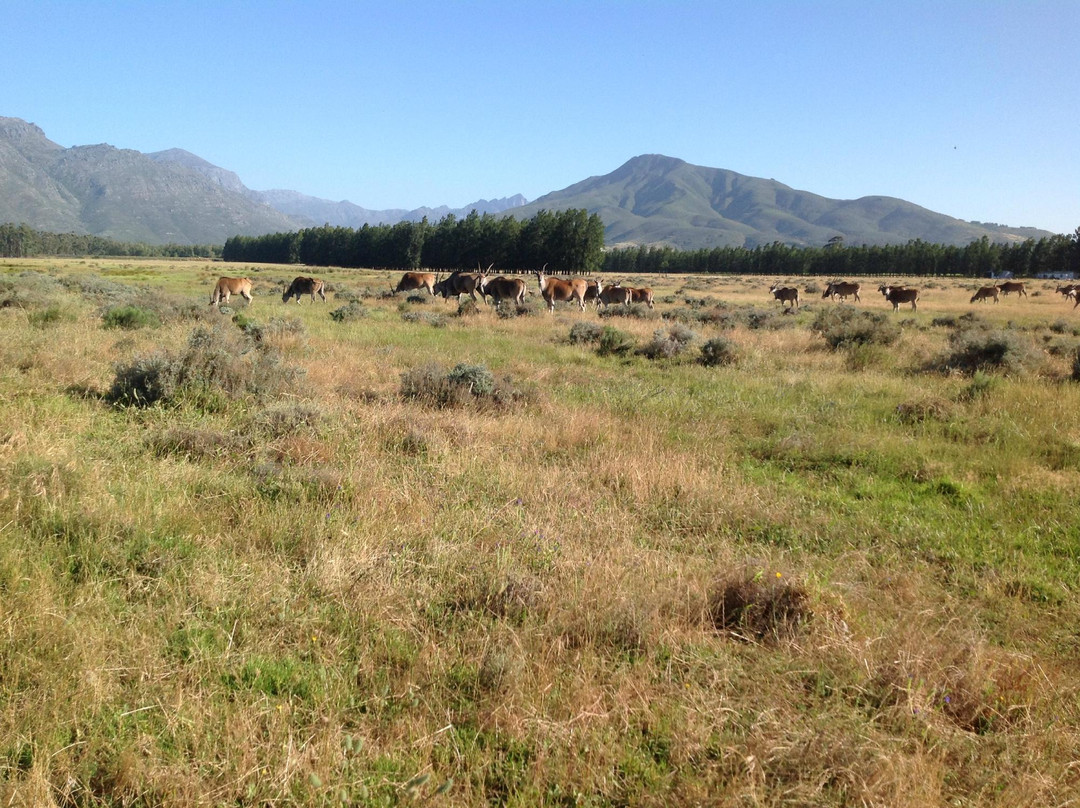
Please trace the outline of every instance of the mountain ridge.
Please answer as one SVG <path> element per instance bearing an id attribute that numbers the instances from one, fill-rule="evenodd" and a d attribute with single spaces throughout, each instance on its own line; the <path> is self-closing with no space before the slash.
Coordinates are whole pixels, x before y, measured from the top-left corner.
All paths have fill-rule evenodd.
<path id="1" fill-rule="evenodd" d="M 663 245 L 686 249 L 721 246 L 752 247 L 777 241 L 798 246 L 825 244 L 837 236 L 852 244 L 904 243 L 913 239 L 961 245 L 983 237 L 1000 243 L 1052 235 L 1036 228 L 965 222 L 890 196 L 868 196 L 853 200 L 836 200 L 725 169 L 696 166 L 678 158 L 653 153 L 634 157 L 607 174 L 593 176 L 530 202 L 520 195 L 476 202 L 463 208 L 425 207 L 414 209 L 369 210 L 346 200 L 331 201 L 288 190 L 255 191 L 246 187 L 237 174 L 177 147 L 147 154 L 103 144 L 66 148 L 50 141 L 40 127 L 17 118 L 0 118 L 0 222 L 22 223 L 46 231 L 83 233 L 145 243 L 222 243 L 232 235 L 261 235 L 323 225 L 358 227 L 466 215 L 470 212 L 528 218 L 540 210 L 585 209 L 602 217 L 607 246 Z"/>
<path id="2" fill-rule="evenodd" d="M 985 236 L 992 241 L 1007 242 L 1053 234 L 1043 230 L 966 222 L 893 197 L 874 195 L 852 200 L 839 200 L 792 188 L 775 180 L 747 176 L 725 169 L 696 166 L 678 158 L 650 154 L 634 157 L 608 174 L 595 176 L 545 195 L 512 213 L 524 219 L 543 209 L 583 208 L 599 214 L 605 223 L 605 236 L 608 247 L 651 244 L 687 249 L 733 246 L 752 247 L 778 242 L 799 246 L 820 246 L 839 235 L 848 243 L 874 245 L 904 243 L 913 240 L 962 245 Z"/>

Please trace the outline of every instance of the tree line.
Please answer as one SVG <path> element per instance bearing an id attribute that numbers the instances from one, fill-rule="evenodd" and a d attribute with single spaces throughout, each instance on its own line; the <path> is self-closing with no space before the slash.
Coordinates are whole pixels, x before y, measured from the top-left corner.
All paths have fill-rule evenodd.
<path id="1" fill-rule="evenodd" d="M 1073 233 L 1004 244 L 992 243 L 986 236 L 963 247 L 914 240 L 902 245 L 845 246 L 839 238 L 822 247 L 796 247 L 777 242 L 753 248 L 725 247 L 684 251 L 666 247 L 633 247 L 608 251 L 604 256 L 603 271 L 622 273 L 708 273 L 835 277 L 868 275 L 885 276 L 889 275 L 987 277 L 1010 273 L 1015 277 L 1030 277 L 1042 274 L 1070 273 L 1080 277 L 1080 232 L 1080 227 Z"/>
<path id="2" fill-rule="evenodd" d="M 74 257 L 97 256 L 188 257 L 219 258 L 223 249 L 217 245 L 185 245 L 179 244 L 151 245 L 143 243 L 122 242 L 99 236 L 71 233 L 54 233 L 36 230 L 25 224 L 0 224 L 0 256 L 5 257 L 69 256 Z"/>
<path id="3" fill-rule="evenodd" d="M 576 209 L 560 212 L 541 211 L 527 221 L 473 212 L 461 220 L 450 214 L 433 226 L 428 220 L 352 228 L 325 226 L 262 236 L 233 236 L 223 245 L 155 245 L 119 241 L 95 235 L 40 231 L 23 224 L 0 224 L 0 257 L 74 256 L 199 257 L 258 263 L 298 263 L 320 266 L 391 268 L 473 269 L 494 264 L 499 269 L 535 270 L 547 263 L 553 272 L 589 273 L 599 271 L 628 274 L 677 273 L 710 273 L 791 276 L 934 276 L 988 277 L 1010 273 L 1015 277 L 1070 273 L 1080 278 L 1080 227 L 1073 233 L 1009 243 L 992 243 L 985 237 L 962 247 L 914 240 L 902 245 L 846 246 L 839 237 L 823 247 L 796 247 L 778 242 L 753 248 L 731 247 L 691 250 L 644 246 L 603 251 L 603 224 L 598 215 Z"/>
<path id="4" fill-rule="evenodd" d="M 600 216 L 579 208 L 558 212 L 542 210 L 528 220 L 489 214 L 479 215 L 475 210 L 460 219 L 450 213 L 434 225 L 426 220 L 355 228 L 325 226 L 263 236 L 233 236 L 226 241 L 222 255 L 225 262 L 298 263 L 306 265 L 400 269 L 474 269 L 492 264 L 501 269 L 539 270 L 547 263 L 555 272 L 591 273 L 600 269 L 603 261 L 604 227 Z"/>

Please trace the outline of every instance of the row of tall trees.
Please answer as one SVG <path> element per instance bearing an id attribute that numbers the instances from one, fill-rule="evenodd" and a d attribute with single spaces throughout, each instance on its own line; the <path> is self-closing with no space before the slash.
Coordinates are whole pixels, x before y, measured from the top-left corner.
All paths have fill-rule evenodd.
<path id="1" fill-rule="evenodd" d="M 36 230 L 25 224 L 8 224 L 0 224 L 0 257 L 68 256 L 134 256 L 157 257 L 192 257 L 215 258 L 221 256 L 221 247 L 216 245 L 181 245 L 177 244 L 157 245 L 122 242 L 98 236 L 72 233 L 53 233 Z"/>
<path id="2" fill-rule="evenodd" d="M 557 212 L 542 210 L 527 221 L 508 216 L 480 215 L 475 211 L 461 219 L 449 214 L 433 225 L 425 218 L 418 222 L 402 222 L 392 225 L 365 225 L 359 229 L 325 226 L 258 237 L 235 236 L 227 240 L 223 250 L 223 260 L 265 263 L 302 263 L 306 265 L 406 269 L 430 268 L 469 269 L 493 264 L 500 269 L 539 269 L 546 263 L 555 271 L 587 273 L 599 270 L 603 262 L 604 228 L 601 218 L 581 208 Z"/>
<path id="3" fill-rule="evenodd" d="M 795 247 L 777 242 L 752 249 L 729 247 L 683 251 L 665 247 L 634 247 L 610 251 L 605 255 L 603 269 L 610 272 L 631 273 L 712 273 L 793 276 L 815 275 L 832 277 L 870 275 L 885 276 L 892 275 L 989 277 L 1009 273 L 1016 277 L 1029 277 L 1041 274 L 1072 273 L 1080 277 L 1080 231 L 1079 227 L 1075 233 L 1006 244 L 991 243 L 986 237 L 964 246 L 941 245 L 915 240 L 902 245 L 866 246 L 846 246 L 838 239 L 823 247 Z"/>

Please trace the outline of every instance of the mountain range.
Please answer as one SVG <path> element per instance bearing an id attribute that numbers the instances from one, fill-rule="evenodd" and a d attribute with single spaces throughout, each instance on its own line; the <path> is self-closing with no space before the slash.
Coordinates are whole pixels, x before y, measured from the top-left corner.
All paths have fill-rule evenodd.
<path id="1" fill-rule="evenodd" d="M 522 195 L 476 202 L 464 207 L 370 210 L 347 201 L 329 201 L 289 190 L 257 191 L 247 188 L 236 174 L 179 148 L 146 154 L 105 144 L 65 148 L 49 140 L 39 127 L 17 118 L 0 117 L 0 222 L 24 223 L 38 230 L 95 234 L 128 242 L 199 244 L 222 244 L 230 236 L 284 232 L 325 224 L 353 227 L 429 219 L 432 223 L 451 213 L 461 218 L 471 211 L 528 218 L 540 210 L 583 208 L 602 217 L 607 246 L 659 244 L 685 249 L 721 246 L 754 246 L 776 242 L 819 246 L 840 235 L 847 244 L 903 243 L 916 238 L 935 243 L 964 244 L 984 236 L 998 243 L 1052 235 L 1046 230 L 962 221 L 896 198 L 879 195 L 841 201 L 790 188 L 774 180 L 751 177 L 723 169 L 698 166 L 664 155 L 639 155 L 609 174 L 594 176 L 529 203 Z"/>

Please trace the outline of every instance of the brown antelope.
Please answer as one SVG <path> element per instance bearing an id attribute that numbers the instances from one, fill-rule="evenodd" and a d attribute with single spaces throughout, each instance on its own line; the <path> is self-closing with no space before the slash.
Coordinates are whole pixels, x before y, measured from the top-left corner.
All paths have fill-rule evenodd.
<path id="1" fill-rule="evenodd" d="M 211 295 L 210 305 L 221 303 L 228 304 L 231 295 L 235 294 L 243 296 L 249 305 L 252 301 L 251 293 L 252 285 L 251 279 L 245 278 L 220 277 Z"/>
<path id="2" fill-rule="evenodd" d="M 823 294 L 823 299 L 828 298 L 839 298 L 845 302 L 848 296 L 854 296 L 855 301 L 861 302 L 860 294 L 861 286 L 859 283 L 851 282 L 835 281 L 828 284 Z"/>
<path id="3" fill-rule="evenodd" d="M 469 294 L 473 300 L 477 301 L 476 292 L 480 274 L 466 273 L 455 271 L 446 278 L 437 282 L 433 288 L 433 293 L 442 295 L 444 299 L 453 296 L 459 297 L 463 294 Z"/>
<path id="4" fill-rule="evenodd" d="M 770 291 L 776 300 L 781 302 L 782 308 L 787 302 L 793 308 L 799 307 L 800 299 L 800 294 L 797 287 L 781 287 L 775 282 L 770 289 Z"/>
<path id="5" fill-rule="evenodd" d="M 1080 287 L 1076 284 L 1070 284 L 1057 287 L 1055 291 L 1067 299 L 1076 297 L 1076 290 Z"/>
<path id="6" fill-rule="evenodd" d="M 581 311 L 585 311 L 585 295 L 587 287 L 587 280 L 580 278 L 576 278 L 568 280 L 547 277 L 543 269 L 535 272 L 541 294 L 548 306 L 550 312 L 554 314 L 555 302 L 560 301 L 577 301 Z"/>
<path id="7" fill-rule="evenodd" d="M 519 305 L 523 304 L 527 289 L 526 282 L 520 278 L 512 278 L 500 277 L 490 278 L 485 274 L 480 274 L 477 286 L 477 291 L 486 298 L 490 296 L 497 306 L 502 300 L 511 300 Z"/>
<path id="8" fill-rule="evenodd" d="M 587 280 L 584 298 L 585 303 L 595 303 L 598 309 L 600 305 L 600 298 L 601 292 L 604 288 L 602 282 L 594 280 Z"/>
<path id="9" fill-rule="evenodd" d="M 324 289 L 325 287 L 324 281 L 310 277 L 298 276 L 291 283 L 282 296 L 282 302 L 287 303 L 291 297 L 295 296 L 296 303 L 299 303 L 302 295 L 310 294 L 313 304 L 316 298 L 316 293 L 324 302 L 326 298 Z"/>
<path id="10" fill-rule="evenodd" d="M 405 272 L 397 286 L 391 291 L 395 294 L 402 291 L 414 291 L 426 288 L 433 297 L 435 295 L 434 286 L 436 279 L 435 273 L 419 272 Z"/>
<path id="11" fill-rule="evenodd" d="M 995 304 L 999 302 L 999 291 L 997 286 L 980 287 L 974 294 L 969 302 L 972 303 L 979 301 L 983 301 L 992 298 Z"/>
<path id="12" fill-rule="evenodd" d="M 644 287 L 636 288 L 630 287 L 632 303 L 645 303 L 650 309 L 654 308 L 653 297 L 653 290 L 648 287 Z"/>
<path id="13" fill-rule="evenodd" d="M 883 284 L 879 288 L 885 299 L 892 303 L 894 311 L 898 311 L 899 303 L 911 303 L 912 310 L 917 310 L 917 302 L 919 298 L 919 290 L 912 288 L 908 288 Z"/>
<path id="14" fill-rule="evenodd" d="M 1011 293 L 1017 293 L 1021 296 L 1027 296 L 1024 282 L 1008 282 L 996 285 L 998 289 L 1003 296 L 1007 296 Z"/>
<path id="15" fill-rule="evenodd" d="M 599 297 L 598 308 L 601 303 L 606 307 L 615 304 L 622 304 L 626 306 L 630 305 L 632 301 L 632 290 L 628 287 L 623 287 L 617 282 L 611 286 L 604 287 Z"/>

